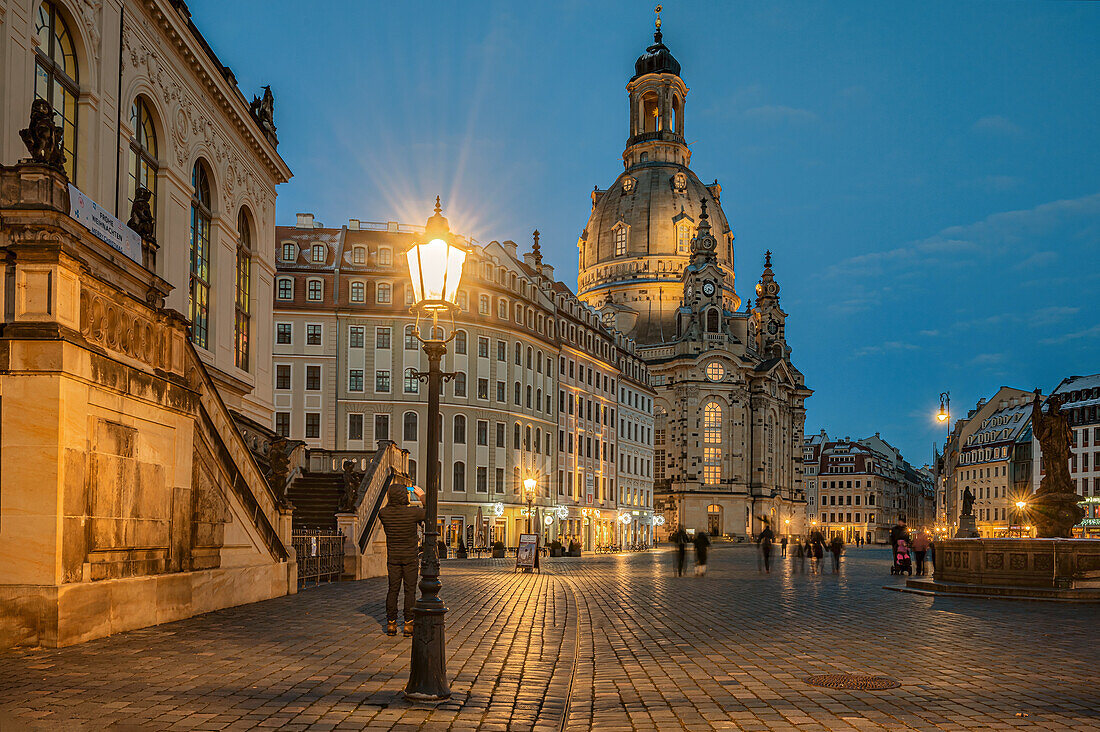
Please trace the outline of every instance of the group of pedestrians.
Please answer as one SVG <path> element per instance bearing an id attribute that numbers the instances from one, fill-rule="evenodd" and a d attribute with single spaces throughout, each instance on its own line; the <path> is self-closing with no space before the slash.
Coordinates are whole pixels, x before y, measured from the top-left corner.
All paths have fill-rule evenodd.
<path id="1" fill-rule="evenodd" d="M 710 543 L 709 537 L 705 531 L 697 531 L 693 536 L 689 536 L 685 529 L 681 526 L 670 536 L 669 541 L 676 547 L 676 560 L 675 564 L 676 576 L 683 576 L 685 570 L 687 545 L 692 543 L 695 554 L 695 568 L 694 572 L 696 576 L 705 576 L 706 571 L 708 550 Z"/>

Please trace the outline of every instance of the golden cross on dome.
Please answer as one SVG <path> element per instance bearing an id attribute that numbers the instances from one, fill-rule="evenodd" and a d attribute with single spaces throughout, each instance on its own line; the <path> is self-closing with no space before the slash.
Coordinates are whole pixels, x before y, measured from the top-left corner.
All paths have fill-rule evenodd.
<path id="1" fill-rule="evenodd" d="M 662 10 L 662 5 L 658 4 L 655 8 L 656 18 L 656 30 L 660 31 L 661 25 L 661 21 L 660 14 Z"/>

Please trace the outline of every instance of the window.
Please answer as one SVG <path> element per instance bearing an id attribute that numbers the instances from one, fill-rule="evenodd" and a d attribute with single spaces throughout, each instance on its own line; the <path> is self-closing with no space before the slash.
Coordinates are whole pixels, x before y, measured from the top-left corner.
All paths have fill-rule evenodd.
<path id="1" fill-rule="evenodd" d="M 506 362 L 506 355 L 507 347 L 505 341 L 497 341 L 497 362 Z"/>
<path id="2" fill-rule="evenodd" d="M 479 378 L 477 386 L 477 398 L 480 399 L 488 400 L 489 396 L 489 380 L 484 378 Z"/>
<path id="3" fill-rule="evenodd" d="M 319 324 L 307 324 L 306 328 L 307 334 L 307 345 L 321 345 L 322 339 L 322 326 Z"/>
<path id="4" fill-rule="evenodd" d="M 520 449 L 520 427 L 519 423 L 515 423 L 513 431 L 513 443 L 512 447 L 517 450 Z"/>
<path id="5" fill-rule="evenodd" d="M 461 492 L 465 492 L 465 463 L 460 461 L 454 463 L 453 470 L 453 478 L 452 491 Z"/>
<path id="6" fill-rule="evenodd" d="M 320 435 L 320 413 L 307 413 L 305 416 L 305 437 L 308 439 L 319 439 Z"/>
<path id="7" fill-rule="evenodd" d="M 363 348 L 365 343 L 365 328 L 362 326 L 351 326 L 349 329 L 349 348 Z"/>
<path id="8" fill-rule="evenodd" d="M 456 332 L 454 341 L 455 345 L 455 354 L 467 355 L 467 333 L 463 329 Z"/>
<path id="9" fill-rule="evenodd" d="M 392 250 L 386 246 L 379 249 L 378 258 L 379 265 L 388 267 L 392 265 Z"/>
<path id="10" fill-rule="evenodd" d="M 388 370 L 377 370 L 376 373 L 375 392 L 380 393 L 389 393 L 391 389 L 391 372 Z"/>
<path id="11" fill-rule="evenodd" d="M 455 382 L 455 388 L 454 393 L 456 397 L 464 397 L 467 395 L 466 374 L 462 372 L 458 372 L 455 377 L 454 384 Z"/>
<path id="12" fill-rule="evenodd" d="M 375 440 L 390 440 L 390 435 L 389 427 L 390 425 L 390 419 L 388 414 L 375 414 L 374 423 L 374 436 Z"/>
<path id="13" fill-rule="evenodd" d="M 38 9 L 35 27 L 38 43 L 35 53 L 35 98 L 47 100 L 54 112 L 55 123 L 63 129 L 63 150 L 66 158 L 64 168 L 69 180 L 75 185 L 77 125 L 77 99 L 79 94 L 78 71 L 72 37 L 62 18 L 58 14 L 54 3 L 44 0 Z"/>
<path id="14" fill-rule="evenodd" d="M 720 482 L 721 474 L 721 448 L 722 410 L 720 405 L 714 402 L 709 402 L 704 409 L 704 433 L 703 482 L 708 485 L 716 485 Z"/>
<path id="15" fill-rule="evenodd" d="M 290 433 L 290 413 L 286 412 L 277 412 L 275 415 L 275 432 L 280 436 L 285 437 L 289 437 Z"/>
<path id="16" fill-rule="evenodd" d="M 349 369 L 349 375 L 348 390 L 352 392 L 360 392 L 364 391 L 364 373 L 362 369 Z"/>
<path id="17" fill-rule="evenodd" d="M 284 262 L 292 262 L 296 261 L 297 255 L 297 248 L 295 244 L 290 242 L 283 242 L 281 258 Z"/>
<path id="18" fill-rule="evenodd" d="M 686 221 L 677 226 L 676 232 L 677 248 L 677 254 L 688 254 L 690 250 L 691 234 L 691 227 Z"/>
<path id="19" fill-rule="evenodd" d="M 358 281 L 353 281 L 350 286 L 350 302 L 361 303 L 365 302 L 365 283 Z"/>
<path id="20" fill-rule="evenodd" d="M 404 330 L 404 346 L 405 350 L 418 350 L 418 343 L 413 325 L 407 325 Z"/>
<path id="21" fill-rule="evenodd" d="M 483 358 L 489 358 L 489 339 L 486 337 L 478 337 L 478 357 Z"/>
<path id="22" fill-rule="evenodd" d="M 205 164 L 200 160 L 195 163 L 192 173 L 192 182 L 193 192 L 191 204 L 190 248 L 189 314 L 191 322 L 191 338 L 196 345 L 204 349 L 208 348 L 210 271 L 211 197 L 209 180 Z"/>
<path id="23" fill-rule="evenodd" d="M 490 298 L 486 295 L 480 295 L 478 301 L 478 310 L 479 314 L 484 315 L 488 315 L 490 311 Z"/>
<path id="24" fill-rule="evenodd" d="M 353 256 L 352 258 L 353 264 L 364 264 L 366 261 L 366 248 L 361 246 L 357 246 L 353 248 Z"/>
<path id="25" fill-rule="evenodd" d="M 312 301 L 321 301 L 323 297 L 323 282 L 318 279 L 310 279 L 307 284 L 307 300 Z"/>
<path id="26" fill-rule="evenodd" d="M 488 440 L 489 424 L 487 420 L 478 420 L 476 427 L 476 444 L 480 446 L 488 446 Z"/>
<path id="27" fill-rule="evenodd" d="M 391 348 L 391 329 L 388 327 L 378 327 L 376 330 L 376 349 L 387 349 Z"/>
<path id="28" fill-rule="evenodd" d="M 620 225 L 614 229 L 614 236 L 615 256 L 622 256 L 626 254 L 627 234 L 627 227 L 624 225 Z"/>
<path id="29" fill-rule="evenodd" d="M 321 388 L 321 367 L 316 365 L 308 365 L 306 368 L 306 390 L 315 391 L 319 391 Z"/>
<path id="30" fill-rule="evenodd" d="M 419 390 L 418 386 L 419 382 L 414 369 L 409 368 L 404 371 L 404 393 L 411 394 L 416 394 Z"/>
<path id="31" fill-rule="evenodd" d="M 718 311 L 716 308 L 712 308 L 707 311 L 706 326 L 706 331 L 712 333 L 716 333 L 720 331 L 720 320 Z"/>
<path id="32" fill-rule="evenodd" d="M 133 133 L 130 140 L 129 161 L 128 200 L 127 210 L 131 210 L 138 190 L 143 188 L 150 192 L 149 205 L 156 224 L 156 208 L 157 140 L 152 118 L 148 105 L 144 98 L 138 96 L 131 105 L 130 126 Z"/>
<path id="33" fill-rule="evenodd" d="M 503 403 L 506 399 L 506 387 L 505 382 L 501 381 L 496 381 L 496 400 Z"/>
<path id="34" fill-rule="evenodd" d="M 479 493 L 488 493 L 488 486 L 487 467 L 478 467 L 476 470 L 476 478 L 475 491 Z"/>
<path id="35" fill-rule="evenodd" d="M 518 381 L 514 383 L 514 403 L 517 407 L 521 405 L 521 385 Z"/>
<path id="36" fill-rule="evenodd" d="M 495 443 L 496 447 L 501 448 L 505 447 L 505 424 L 500 422 L 496 423 L 496 436 Z"/>
<path id="37" fill-rule="evenodd" d="M 276 366 L 276 389 L 286 390 L 291 388 L 291 366 L 286 364 L 281 364 Z"/>
<path id="38" fill-rule="evenodd" d="M 403 415 L 403 441 L 414 442 L 418 440 L 418 413 L 409 411 Z"/>
<path id="39" fill-rule="evenodd" d="M 278 323 L 276 327 L 276 343 L 284 345 L 291 344 L 292 342 L 292 324 L 286 323 Z"/>
<path id="40" fill-rule="evenodd" d="M 363 440 L 363 415 L 359 413 L 352 413 L 348 415 L 348 439 L 355 441 Z"/>
<path id="41" fill-rule="evenodd" d="M 495 492 L 498 494 L 504 494 L 505 478 L 505 472 L 503 468 L 496 468 L 495 473 Z"/>
<path id="42" fill-rule="evenodd" d="M 245 371 L 249 369 L 250 315 L 251 271 L 252 250 L 250 229 L 244 208 L 238 213 L 238 238 L 236 258 L 235 334 L 235 367 Z"/>
<path id="43" fill-rule="evenodd" d="M 466 444 L 466 417 L 463 415 L 456 415 L 453 420 L 453 442 L 456 444 Z"/>
<path id="44" fill-rule="evenodd" d="M 380 304 L 388 304 L 392 303 L 392 286 L 388 283 L 378 283 L 376 291 L 376 302 Z"/>
<path id="45" fill-rule="evenodd" d="M 502 319 L 508 319 L 508 301 L 502 298 L 498 302 L 498 317 Z"/>
<path id="46" fill-rule="evenodd" d="M 321 244 L 314 244 L 311 248 L 311 262 L 316 263 L 324 263 L 326 260 L 326 247 Z"/>
<path id="47" fill-rule="evenodd" d="M 281 300 L 292 300 L 294 295 L 293 279 L 288 277 L 279 278 L 277 288 L 277 297 Z"/>

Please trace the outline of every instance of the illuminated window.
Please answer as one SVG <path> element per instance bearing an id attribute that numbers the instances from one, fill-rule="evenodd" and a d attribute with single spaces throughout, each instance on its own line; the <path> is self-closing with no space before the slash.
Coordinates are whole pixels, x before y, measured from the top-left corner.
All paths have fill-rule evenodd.
<path id="1" fill-rule="evenodd" d="M 681 223 L 677 228 L 677 254 L 686 254 L 690 253 L 691 233 L 691 228 L 689 224 L 685 223 Z"/>
<path id="2" fill-rule="evenodd" d="M 249 367 L 250 315 L 251 269 L 251 235 L 246 213 L 243 208 L 238 214 L 238 237 L 236 275 L 235 321 L 235 365 L 240 369 L 247 371 Z"/>
<path id="3" fill-rule="evenodd" d="M 709 402 L 704 409 L 703 440 L 704 444 L 703 467 L 703 482 L 707 485 L 716 485 L 720 482 L 721 474 L 721 443 L 722 409 L 716 402 Z"/>
<path id="4" fill-rule="evenodd" d="M 615 256 L 621 256 L 626 254 L 626 245 L 627 233 L 625 225 L 619 225 L 614 231 Z"/>
<path id="5" fill-rule="evenodd" d="M 152 118 L 147 105 L 143 98 L 139 97 L 134 100 L 131 108 L 130 123 L 133 134 L 130 141 L 130 153 L 127 210 L 131 209 L 139 188 L 146 188 L 150 193 L 149 205 L 156 223 L 156 206 L 157 140 Z"/>
<path id="6" fill-rule="evenodd" d="M 706 370 L 706 377 L 712 381 L 721 381 L 724 377 L 724 368 L 721 363 L 715 361 L 707 365 Z"/>
<path id="7" fill-rule="evenodd" d="M 63 128 L 63 148 L 66 159 L 64 169 L 70 180 L 75 186 L 77 122 L 78 72 L 72 36 L 53 3 L 46 1 L 39 5 L 35 27 L 38 42 L 35 52 L 35 97 L 49 102 L 54 111 L 56 124 Z"/>
<path id="8" fill-rule="evenodd" d="M 211 200 L 210 186 L 206 167 L 202 161 L 197 161 L 193 167 L 192 178 L 193 193 L 191 202 L 189 315 L 191 322 L 191 338 L 198 347 L 208 348 L 210 268 Z"/>

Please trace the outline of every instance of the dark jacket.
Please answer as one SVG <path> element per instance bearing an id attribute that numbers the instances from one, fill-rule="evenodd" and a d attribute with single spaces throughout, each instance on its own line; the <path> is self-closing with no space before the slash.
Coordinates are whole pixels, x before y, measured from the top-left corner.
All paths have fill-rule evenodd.
<path id="1" fill-rule="evenodd" d="M 394 484 L 389 487 L 387 505 L 379 511 L 378 517 L 382 523 L 386 537 L 388 562 L 402 562 L 415 561 L 418 553 L 417 525 L 423 523 L 425 519 L 424 508 L 409 506 L 408 490 L 402 485 Z"/>
<path id="2" fill-rule="evenodd" d="M 890 529 L 889 540 L 892 546 L 896 546 L 898 541 L 902 539 L 909 541 L 909 534 L 907 528 L 899 524 L 897 524 Z"/>
<path id="3" fill-rule="evenodd" d="M 765 550 L 770 550 L 775 539 L 774 532 L 767 526 L 759 535 L 757 539 L 757 543 L 762 545 Z"/>
<path id="4" fill-rule="evenodd" d="M 707 551 L 711 542 L 708 536 L 705 532 L 699 531 L 692 540 L 695 548 L 696 559 L 699 564 L 706 564 L 707 560 Z"/>

